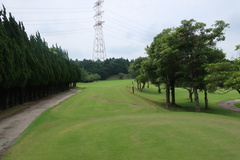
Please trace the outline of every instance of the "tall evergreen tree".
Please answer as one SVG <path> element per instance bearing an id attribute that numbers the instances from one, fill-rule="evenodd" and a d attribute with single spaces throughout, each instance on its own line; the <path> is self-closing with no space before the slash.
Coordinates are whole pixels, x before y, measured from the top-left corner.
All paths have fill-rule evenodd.
<path id="1" fill-rule="evenodd" d="M 77 65 L 69 60 L 67 51 L 64 50 L 57 46 L 53 48 L 49 48 L 45 40 L 41 37 L 39 32 L 34 35 L 30 35 L 29 39 L 22 22 L 18 23 L 12 15 L 7 16 L 5 7 L 3 5 L 3 8 L 0 12 L 0 110 L 5 109 L 17 104 L 43 97 L 44 96 L 69 89 L 69 86 L 81 80 L 81 70 Z"/>

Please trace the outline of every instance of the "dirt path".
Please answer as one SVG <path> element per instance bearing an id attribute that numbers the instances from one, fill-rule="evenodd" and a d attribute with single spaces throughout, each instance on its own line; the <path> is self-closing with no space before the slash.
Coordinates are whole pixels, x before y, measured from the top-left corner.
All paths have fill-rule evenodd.
<path id="1" fill-rule="evenodd" d="M 16 114 L 5 119 L 0 120 L 0 159 L 11 145 L 21 134 L 28 126 L 31 122 L 35 119 L 44 111 L 58 104 L 73 95 L 81 91 L 79 90 L 72 89 L 72 90 L 56 95 L 45 98 L 41 100 L 37 100 L 35 104 L 31 104 L 27 109 L 25 109 L 19 113 Z"/>
<path id="2" fill-rule="evenodd" d="M 217 103 L 217 105 L 225 109 L 237 112 L 240 112 L 240 108 L 235 106 L 234 103 L 239 102 L 240 100 L 240 99 L 237 99 L 233 100 L 224 101 Z"/>

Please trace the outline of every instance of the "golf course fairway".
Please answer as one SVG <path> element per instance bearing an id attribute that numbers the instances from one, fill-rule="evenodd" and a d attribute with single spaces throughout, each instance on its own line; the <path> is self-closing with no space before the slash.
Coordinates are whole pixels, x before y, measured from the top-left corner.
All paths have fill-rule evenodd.
<path id="1" fill-rule="evenodd" d="M 86 84 L 78 84 L 78 87 L 86 87 L 85 89 L 56 106 L 46 111 L 42 114 L 25 130 L 23 134 L 9 150 L 7 154 L 3 157 L 3 160 L 235 160 L 240 158 L 240 113 L 225 110 L 215 105 L 218 101 L 239 98 L 238 92 L 231 92 L 226 95 L 213 94 L 209 94 L 209 110 L 204 110 L 203 101 L 201 101 L 202 113 L 194 113 L 194 103 L 189 102 L 188 97 L 188 92 L 183 89 L 176 89 L 176 102 L 183 108 L 177 108 L 165 109 L 164 105 L 165 93 L 157 94 L 157 89 L 152 85 L 141 92 L 136 90 L 134 95 L 131 90 L 131 84 L 133 80 L 114 80 L 112 81 L 102 81 Z"/>

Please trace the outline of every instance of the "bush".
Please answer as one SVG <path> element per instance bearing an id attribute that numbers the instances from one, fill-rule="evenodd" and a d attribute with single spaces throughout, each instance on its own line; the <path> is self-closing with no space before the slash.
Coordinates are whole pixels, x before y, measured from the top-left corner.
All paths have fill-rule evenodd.
<path id="1" fill-rule="evenodd" d="M 119 79 L 123 79 L 125 75 L 124 73 L 119 73 L 118 76 L 119 74 Z"/>

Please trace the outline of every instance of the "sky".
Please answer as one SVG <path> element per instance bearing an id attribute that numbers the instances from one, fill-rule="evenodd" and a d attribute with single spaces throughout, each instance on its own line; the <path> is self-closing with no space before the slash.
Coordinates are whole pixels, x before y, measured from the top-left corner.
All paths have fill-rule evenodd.
<path id="1" fill-rule="evenodd" d="M 124 58 L 129 60 L 147 56 L 145 49 L 147 45 L 150 45 L 154 37 L 164 29 L 181 26 L 181 20 L 185 20 L 195 19 L 196 21 L 206 23 L 207 27 L 211 27 L 217 20 L 222 20 L 231 25 L 225 31 L 226 41 L 218 43 L 218 47 L 222 49 L 228 59 L 233 59 L 240 55 L 235 50 L 235 46 L 240 43 L 240 31 L 239 24 L 240 12 L 239 8 L 240 4 L 240 0 L 150 0 L 105 0 L 102 6 L 103 14 L 102 20 L 106 22 L 103 25 L 103 30 L 106 53 L 106 58 Z M 64 49 L 68 51 L 69 57 L 74 60 L 92 59 L 95 34 L 94 26 L 95 22 L 94 18 L 95 12 L 93 7 L 97 0 L 20 0 L 2 0 L 0 1 L 6 8 L 8 13 L 10 11 L 17 21 L 22 21 L 29 36 L 35 34 L 38 30 L 50 47 L 56 44 Z"/>

